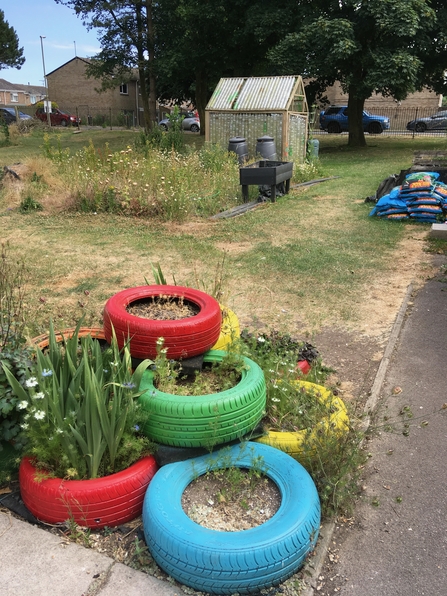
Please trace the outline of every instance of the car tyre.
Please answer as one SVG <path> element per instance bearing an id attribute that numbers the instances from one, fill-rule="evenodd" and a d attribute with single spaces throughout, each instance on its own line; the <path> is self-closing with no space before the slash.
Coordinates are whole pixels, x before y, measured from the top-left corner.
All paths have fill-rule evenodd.
<path id="1" fill-rule="evenodd" d="M 167 132 L 168 128 L 169 127 L 165 124 L 161 124 L 159 125 L 160 127 L 163 131 Z"/>
<path id="2" fill-rule="evenodd" d="M 426 131 L 427 129 L 427 127 L 425 123 L 423 122 L 417 122 L 415 125 L 415 132 L 420 133 L 422 133 Z"/>
<path id="3" fill-rule="evenodd" d="M 328 124 L 327 131 L 330 134 L 339 134 L 341 133 L 341 129 L 340 125 L 336 122 L 331 122 Z"/>
<path id="4" fill-rule="evenodd" d="M 157 472 L 148 488 L 143 506 L 143 526 L 147 546 L 157 564 L 172 577 L 181 583 L 201 592 L 209 594 L 237 594 L 257 593 L 261 590 L 281 583 L 297 571 L 314 548 L 319 531 L 320 519 L 320 504 L 315 484 L 304 467 L 284 453 L 266 445 L 256 445 L 249 442 L 224 449 L 219 459 L 219 452 L 182 462 L 166 465 Z M 196 478 L 214 469 L 233 467 L 249 469 L 256 466 L 256 461 L 267 477 L 277 485 L 281 498 L 281 505 L 277 512 L 263 524 L 247 530 L 230 532 L 210 530 L 192 521 L 182 509 L 182 495 L 187 486 Z"/>
<path id="5" fill-rule="evenodd" d="M 141 381 L 139 402 L 143 410 L 148 413 L 148 419 L 143 429 L 144 434 L 154 442 L 175 447 L 208 447 L 233 441 L 245 435 L 255 428 L 263 416 L 266 400 L 266 387 L 264 373 L 257 363 L 243 356 L 244 368 L 241 372 L 241 379 L 235 386 L 217 393 L 201 395 L 177 395 L 159 391 L 154 384 L 154 372 L 146 369 Z M 227 353 L 220 350 L 211 350 L 204 355 L 204 363 L 211 364 L 221 362 Z"/>
<path id="6" fill-rule="evenodd" d="M 144 497 L 148 486 L 158 468 L 155 458 L 151 455 L 141 459 L 124 470 L 104 477 L 86 480 L 69 480 L 51 477 L 45 478 L 44 472 L 35 466 L 31 458 L 25 457 L 20 464 L 19 478 L 21 497 L 28 510 L 38 519 L 51 524 L 61 523 L 71 518 L 79 525 L 96 529 L 121 525 L 134 519 L 141 514 Z"/>
<path id="7" fill-rule="evenodd" d="M 371 122 L 368 126 L 368 133 L 371 134 L 381 134 L 383 131 L 381 124 L 378 122 Z"/>
<path id="8" fill-rule="evenodd" d="M 198 125 L 196 124 L 192 124 L 190 128 L 190 131 L 194 133 L 200 132 L 198 131 L 200 130 Z"/>
<path id="9" fill-rule="evenodd" d="M 160 285 L 149 285 L 136 287 L 124 290 L 111 297 L 106 303 L 103 316 L 105 337 L 110 344 L 114 328 L 120 350 L 128 341 L 130 353 L 133 358 L 155 358 L 157 354 L 157 339 L 163 338 L 168 358 L 174 359 L 189 358 L 206 352 L 214 345 L 220 336 L 222 320 L 222 315 L 219 303 L 211 296 L 199 290 L 180 286 Z M 133 315 L 126 310 L 128 306 L 145 300 L 149 301 L 159 296 L 168 296 L 174 298 L 181 298 L 197 307 L 199 311 L 196 315 L 177 320 L 166 320 L 150 319 Z"/>

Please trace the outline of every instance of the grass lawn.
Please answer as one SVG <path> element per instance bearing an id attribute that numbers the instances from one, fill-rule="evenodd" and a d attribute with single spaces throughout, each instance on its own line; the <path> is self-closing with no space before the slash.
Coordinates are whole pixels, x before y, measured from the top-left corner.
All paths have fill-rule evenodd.
<path id="1" fill-rule="evenodd" d="M 31 274 L 27 297 L 29 334 L 36 335 L 47 330 L 49 319 L 54 318 L 56 326 L 71 326 L 84 314 L 86 324 L 100 324 L 103 305 L 108 297 L 126 287 L 145 284 L 145 278 L 153 282 L 151 264 L 159 263 L 169 283 L 175 275 L 176 283 L 195 285 L 209 291 L 215 283 L 219 265 L 224 258 L 225 295 L 223 299 L 238 315 L 243 326 L 262 328 L 278 327 L 294 335 L 310 334 L 324 326 L 345 326 L 363 333 L 384 331 L 393 318 L 406 286 L 413 278 L 422 279 L 430 272 L 430 255 L 423 252 L 429 225 L 383 221 L 367 217 L 372 205 L 364 202 L 364 198 L 374 193 L 382 179 L 411 165 L 414 149 L 445 149 L 445 140 L 438 138 L 371 137 L 367 148 L 350 150 L 345 136 L 321 135 L 320 139 L 320 159 L 324 175 L 338 178 L 305 189 L 299 188 L 272 204 L 267 203 L 239 217 L 215 221 L 198 218 L 179 224 L 107 214 L 49 213 L 45 211 L 23 214 L 3 195 L 0 199 L 1 238 L 27 260 Z M 97 149 L 118 150 L 132 144 L 137 133 L 125 130 L 81 130 L 81 134 L 65 129 L 57 132 L 61 149 L 68 147 L 74 151 L 92 141 Z M 19 138 L 18 145 L 0 148 L 0 167 L 31 159 L 42 152 L 43 136 Z M 187 135 L 187 142 L 201 144 L 203 137 Z M 57 193 L 52 202 L 57 204 Z"/>

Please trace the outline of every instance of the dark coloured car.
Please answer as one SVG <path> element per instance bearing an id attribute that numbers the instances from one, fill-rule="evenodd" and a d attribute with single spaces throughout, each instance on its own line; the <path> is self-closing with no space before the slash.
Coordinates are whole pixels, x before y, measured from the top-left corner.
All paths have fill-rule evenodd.
<path id="1" fill-rule="evenodd" d="M 413 130 L 418 133 L 420 133 L 431 130 L 447 130 L 447 111 L 441 111 L 431 116 L 419 118 L 408 122 L 406 126 L 407 130 Z"/>
<path id="2" fill-rule="evenodd" d="M 52 108 L 52 112 L 50 113 L 51 125 L 55 126 L 59 125 L 64 126 L 76 125 L 80 124 L 81 120 L 75 116 L 66 113 L 56 108 Z M 36 117 L 43 121 L 43 122 L 47 122 L 47 114 L 42 106 L 36 110 Z"/>
<path id="3" fill-rule="evenodd" d="M 14 108 L 9 107 L 0 108 L 0 118 L 9 124 L 16 122 L 16 113 Z M 32 117 L 18 110 L 19 118 L 22 120 L 32 119 Z"/>
<path id="4" fill-rule="evenodd" d="M 349 131 L 348 109 L 347 106 L 331 106 L 320 113 L 320 129 L 333 134 Z M 390 122 L 388 117 L 372 114 L 364 109 L 362 120 L 364 132 L 371 134 L 380 134 L 385 130 L 390 129 Z"/>
<path id="5" fill-rule="evenodd" d="M 187 131 L 196 132 L 200 132 L 200 120 L 198 116 L 193 112 L 189 112 L 185 114 L 184 113 L 184 117 L 182 121 L 182 129 Z M 165 118 L 159 122 L 159 126 L 166 131 L 171 125 L 169 118 Z"/>

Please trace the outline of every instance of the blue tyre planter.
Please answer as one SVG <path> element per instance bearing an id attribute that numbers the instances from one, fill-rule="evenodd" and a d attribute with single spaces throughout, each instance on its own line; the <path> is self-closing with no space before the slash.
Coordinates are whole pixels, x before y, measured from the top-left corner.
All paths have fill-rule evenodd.
<path id="1" fill-rule="evenodd" d="M 157 472 L 148 488 L 143 506 L 143 525 L 147 545 L 154 559 L 161 568 L 179 582 L 197 590 L 213 594 L 249 594 L 280 583 L 295 573 L 315 546 L 320 526 L 320 505 L 317 490 L 309 474 L 302 465 L 285 453 L 270 446 L 249 442 L 224 449 L 221 459 L 218 452 L 195 459 L 166 465 Z M 192 521 L 183 510 L 181 501 L 184 490 L 193 480 L 210 470 L 225 466 L 236 466 L 242 468 L 251 468 L 255 459 L 262 456 L 262 469 L 266 476 L 277 484 L 281 497 L 281 504 L 276 514 L 262 525 L 247 530 L 235 532 L 222 532 L 208 529 Z"/>

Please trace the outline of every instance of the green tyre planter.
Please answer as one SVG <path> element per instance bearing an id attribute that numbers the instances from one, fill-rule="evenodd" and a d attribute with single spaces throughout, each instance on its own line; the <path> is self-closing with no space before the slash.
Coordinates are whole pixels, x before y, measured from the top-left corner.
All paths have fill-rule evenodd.
<path id="1" fill-rule="evenodd" d="M 154 442 L 177 447 L 204 447 L 208 448 L 240 438 L 254 429 L 263 416 L 266 402 L 266 388 L 264 374 L 260 367 L 253 360 L 243 357 L 247 369 L 242 371 L 241 379 L 236 386 L 219 393 L 195 396 L 181 396 L 164 393 L 154 387 L 154 373 L 148 369 L 144 374 L 140 386 L 142 393 L 139 400 L 143 407 L 150 415 L 144 429 L 145 434 Z M 208 351 L 204 356 L 204 363 L 220 362 L 225 355 L 225 351 Z"/>
<path id="2" fill-rule="evenodd" d="M 325 444 L 325 438 L 329 435 L 340 437 L 349 432 L 349 419 L 346 407 L 342 400 L 324 387 L 310 382 L 297 380 L 296 384 L 313 393 L 315 397 L 326 407 L 327 413 L 314 428 L 306 429 L 294 432 L 284 432 L 269 430 L 266 435 L 252 440 L 271 446 L 283 451 L 302 463 L 306 463 L 318 454 L 320 445 Z"/>

